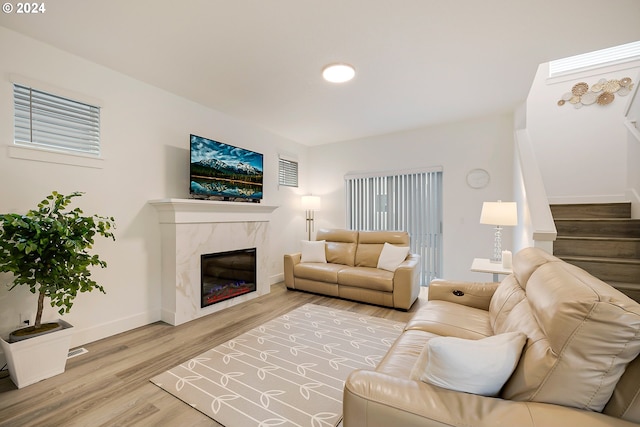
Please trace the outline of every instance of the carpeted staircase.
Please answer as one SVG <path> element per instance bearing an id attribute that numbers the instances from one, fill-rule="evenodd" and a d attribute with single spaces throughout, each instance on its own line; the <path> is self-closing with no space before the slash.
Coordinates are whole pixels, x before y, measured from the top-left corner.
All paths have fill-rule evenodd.
<path id="1" fill-rule="evenodd" d="M 631 203 L 600 203 L 598 204 L 560 204 L 550 205 L 558 235 L 554 245 L 554 255 L 587 271 L 595 276 L 617 288 L 640 303 L 640 219 L 631 219 Z"/>

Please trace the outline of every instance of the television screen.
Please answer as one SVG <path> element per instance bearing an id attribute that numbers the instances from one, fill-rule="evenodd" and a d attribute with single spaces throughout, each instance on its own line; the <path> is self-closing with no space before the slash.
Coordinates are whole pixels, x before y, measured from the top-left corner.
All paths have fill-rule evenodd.
<path id="1" fill-rule="evenodd" d="M 190 135 L 190 194 L 197 197 L 226 200 L 243 200 L 258 201 L 262 199 L 263 173 L 263 155 L 259 153 L 194 135 Z"/>

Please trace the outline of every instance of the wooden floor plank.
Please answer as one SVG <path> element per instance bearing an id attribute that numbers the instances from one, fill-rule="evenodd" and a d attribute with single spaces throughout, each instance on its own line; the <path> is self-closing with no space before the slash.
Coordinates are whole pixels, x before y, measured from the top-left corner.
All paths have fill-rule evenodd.
<path id="1" fill-rule="evenodd" d="M 65 373 L 18 390 L 8 377 L 0 380 L 0 426 L 56 426 L 120 426 L 151 427 L 159 426 L 218 427 L 218 423 L 151 383 L 150 378 L 272 319 L 307 303 L 312 303 L 402 322 L 408 321 L 412 314 L 426 299 L 427 288 L 424 288 L 419 299 L 409 312 L 396 310 L 301 292 L 287 290 L 282 282 L 272 286 L 269 294 L 176 327 L 160 322 L 152 324 L 84 345 L 88 352 L 68 360 Z"/>

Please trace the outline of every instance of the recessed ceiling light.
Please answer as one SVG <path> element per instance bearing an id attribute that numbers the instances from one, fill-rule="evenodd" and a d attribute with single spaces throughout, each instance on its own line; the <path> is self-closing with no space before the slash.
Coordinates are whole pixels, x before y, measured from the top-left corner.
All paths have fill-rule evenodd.
<path id="1" fill-rule="evenodd" d="M 346 64 L 338 63 L 340 64 L 332 64 L 328 65 L 323 69 L 322 74 L 324 79 L 330 82 L 335 83 L 341 83 L 346 82 L 352 79 L 355 75 L 355 70 L 353 66 Z"/>

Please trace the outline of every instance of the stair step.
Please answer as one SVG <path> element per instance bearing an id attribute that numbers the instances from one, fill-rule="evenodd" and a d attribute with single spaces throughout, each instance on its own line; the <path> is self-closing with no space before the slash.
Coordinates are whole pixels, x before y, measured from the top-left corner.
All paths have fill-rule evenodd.
<path id="1" fill-rule="evenodd" d="M 607 257 L 566 256 L 560 256 L 559 258 L 567 262 L 575 265 L 585 270 L 594 276 L 606 282 L 613 282 L 636 283 L 640 282 L 640 259 L 613 258 Z"/>
<path id="2" fill-rule="evenodd" d="M 597 237 L 567 236 L 561 236 L 556 239 L 553 247 L 554 255 L 559 256 L 579 256 L 600 257 L 623 258 L 629 258 L 640 259 L 640 238 L 619 238 Z"/>
<path id="3" fill-rule="evenodd" d="M 556 204 L 550 205 L 551 211 L 554 219 L 567 218 L 631 218 L 631 202 L 622 202 L 620 203 L 602 203 L 580 204 Z"/>
<path id="4" fill-rule="evenodd" d="M 583 269 L 602 280 L 611 284 L 634 299 L 640 302 L 640 219 L 631 219 L 631 203 L 561 204 L 555 204 L 550 206 L 558 234 L 553 253 L 560 258 Z"/>
<path id="5" fill-rule="evenodd" d="M 568 218 L 566 219 L 555 219 L 555 223 L 558 235 L 559 236 L 605 237 L 620 237 L 625 238 L 640 237 L 640 219 L 632 219 L 610 218 L 603 219 L 589 218 Z"/>

